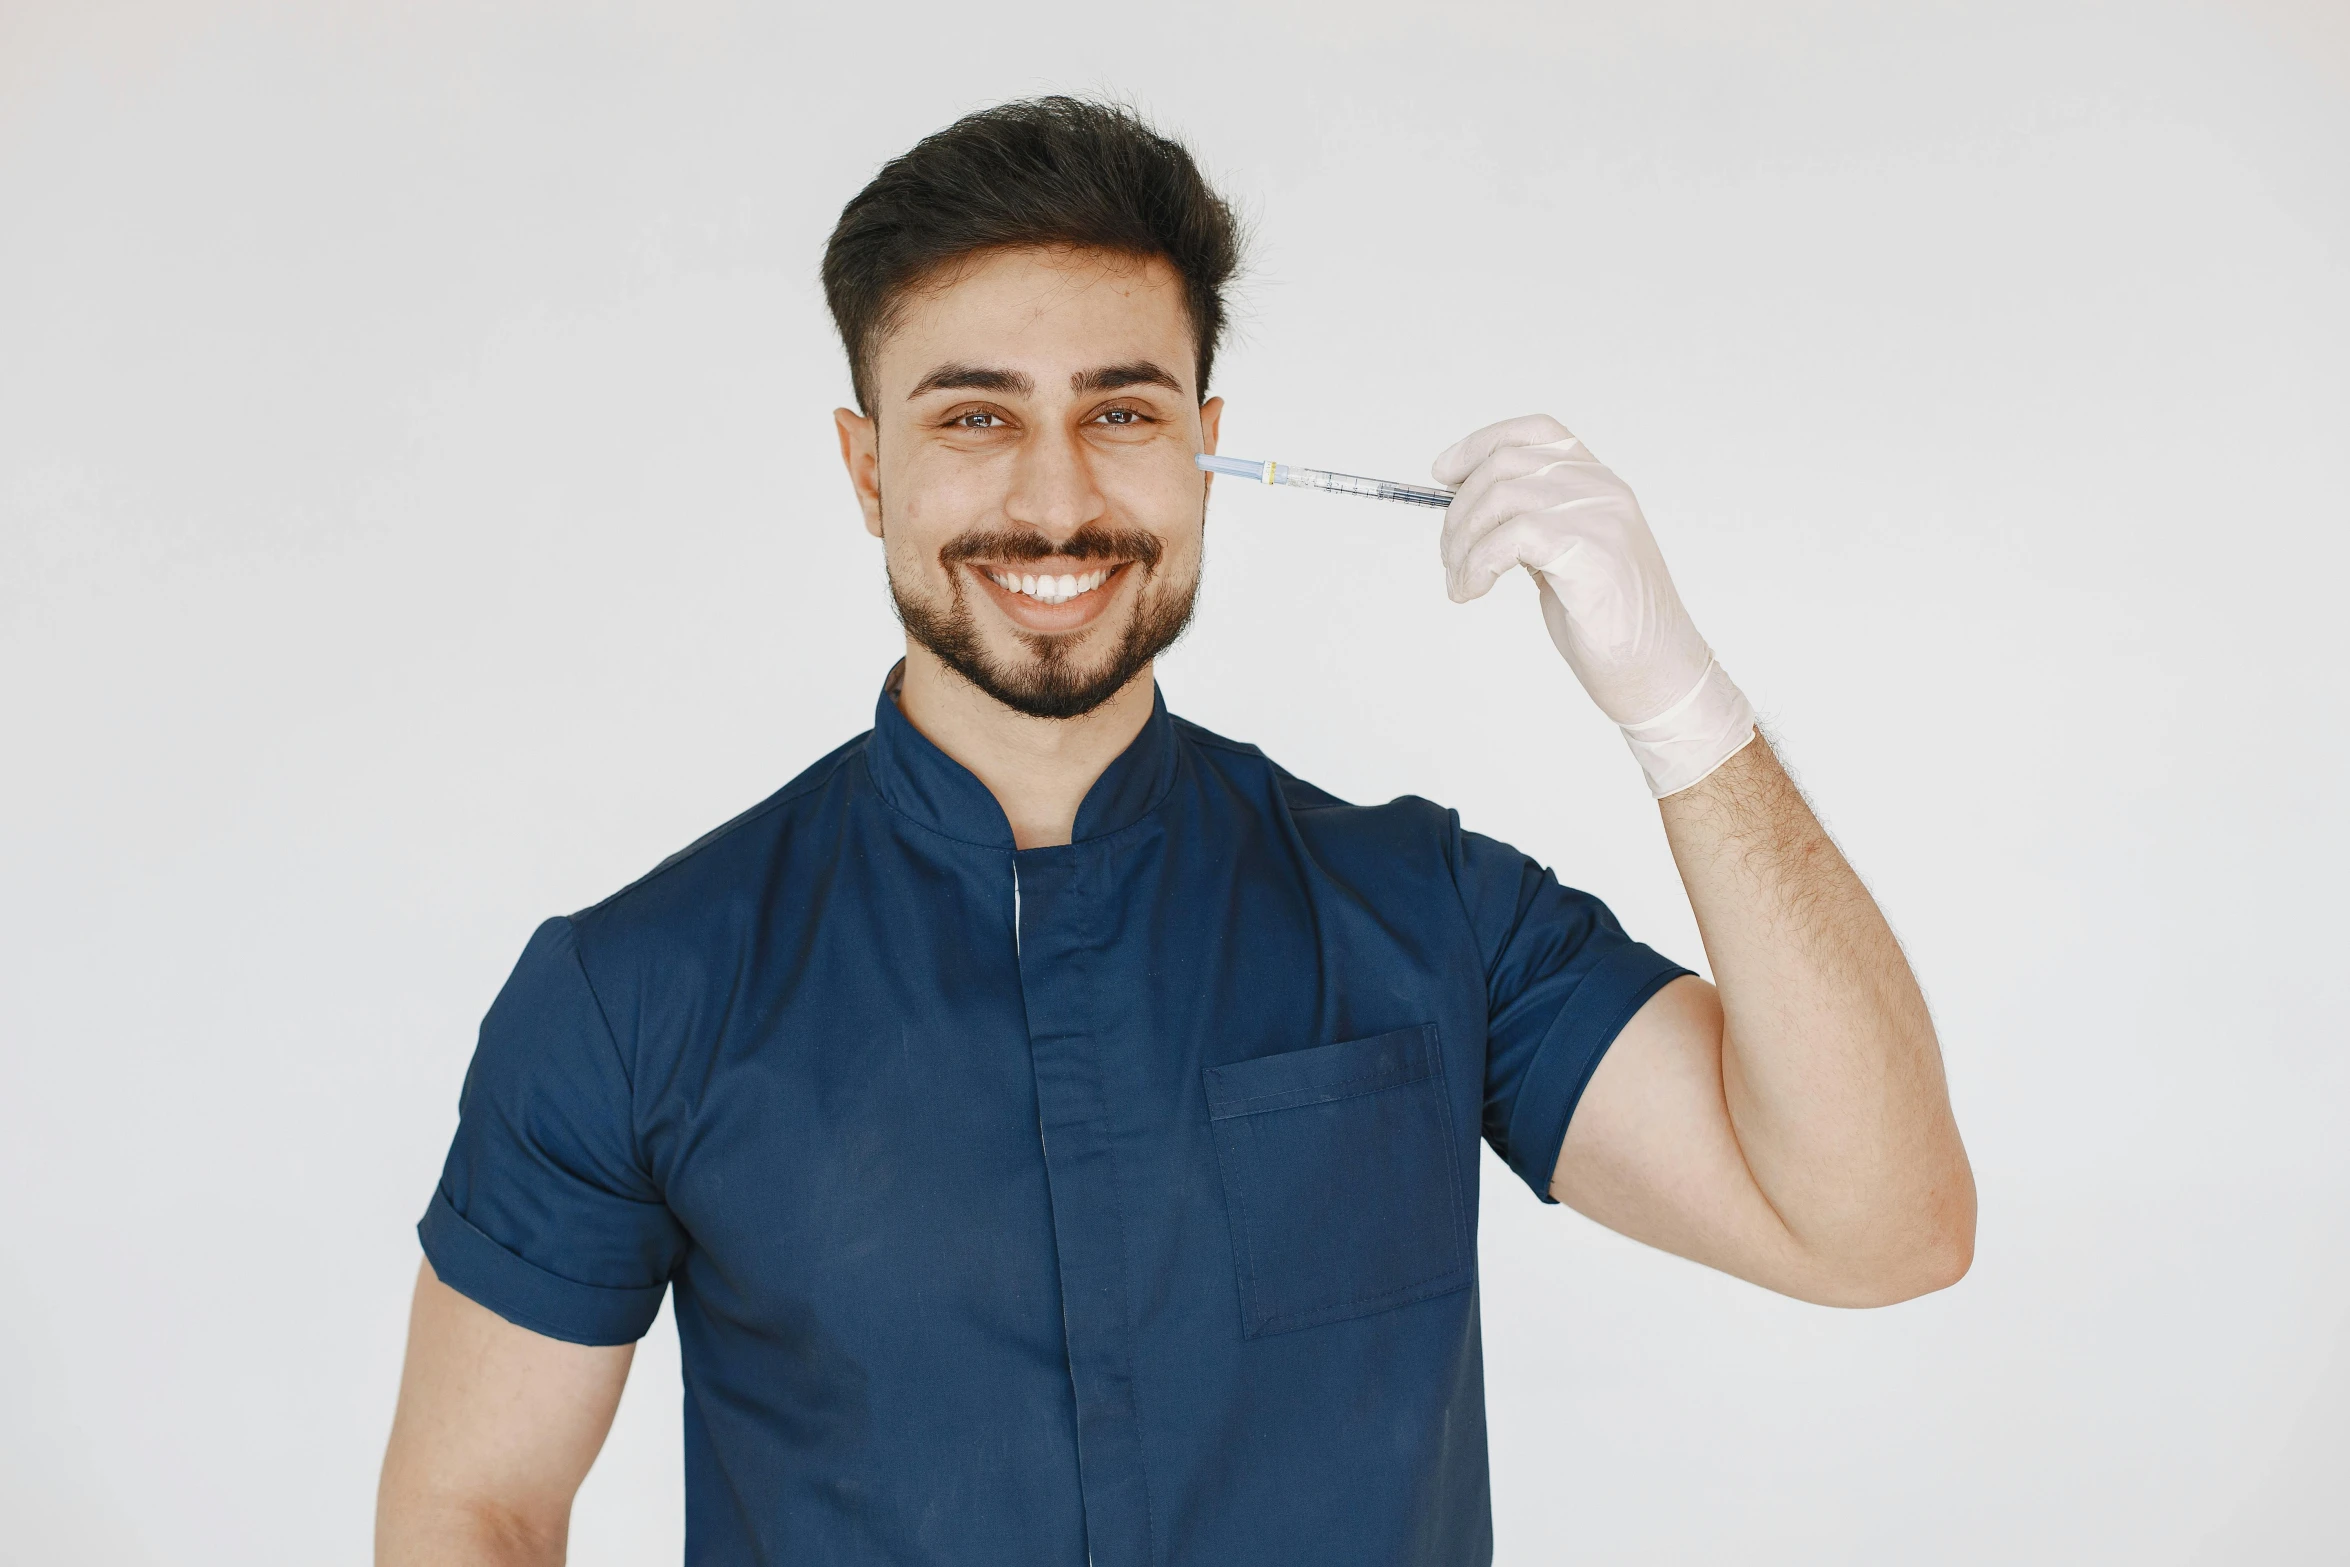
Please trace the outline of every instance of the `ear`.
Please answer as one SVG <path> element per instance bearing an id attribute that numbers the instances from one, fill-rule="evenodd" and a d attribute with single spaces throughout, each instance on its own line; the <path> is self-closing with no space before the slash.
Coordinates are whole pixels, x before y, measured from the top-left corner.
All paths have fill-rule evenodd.
<path id="1" fill-rule="evenodd" d="M 1200 410 L 1200 424 L 1203 452 L 1212 455 L 1217 451 L 1220 425 L 1220 417 L 1224 405 L 1221 397 L 1211 397 L 1202 404 Z"/>
<path id="2" fill-rule="evenodd" d="M 1212 455 L 1217 451 L 1223 400 L 1219 397 L 1212 397 L 1203 402 L 1200 409 L 1201 452 Z M 1207 473 L 1200 476 L 1204 479 L 1203 494 L 1211 492 L 1215 474 Z"/>
<path id="3" fill-rule="evenodd" d="M 844 407 L 835 409 L 834 416 L 843 461 L 863 512 L 867 531 L 877 539 L 883 536 L 878 470 L 878 429 L 873 419 Z"/>

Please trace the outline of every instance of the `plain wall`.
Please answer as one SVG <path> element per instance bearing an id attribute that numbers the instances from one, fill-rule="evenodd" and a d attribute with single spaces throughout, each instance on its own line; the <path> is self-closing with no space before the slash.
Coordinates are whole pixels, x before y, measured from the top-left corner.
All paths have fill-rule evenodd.
<path id="1" fill-rule="evenodd" d="M 1529 409 L 1560 415 L 1638 490 L 1692 609 L 1905 939 L 1935 1008 L 1983 1199 L 1978 1263 L 1955 1291 L 1877 1314 L 1811 1309 L 1646 1250 L 1533 1198 L 1488 1157 L 1482 1251 L 1497 1529 L 1504 1563 L 2317 1563 L 2350 1558 L 2350 1054 L 2345 1045 L 2342 613 L 2350 407 L 2350 12 L 2284 4 L 1296 6 L 116 5 L 0 0 L 0 1372 L 0 1561 L 48 1564 L 361 1563 L 417 1246 L 478 1019 L 538 919 L 597 900 L 863 728 L 898 638 L 828 421 L 848 387 L 813 276 L 833 216 L 880 162 L 971 106 L 1046 89 L 1122 93 L 1188 140 L 1254 222 L 1257 256 L 1220 374 L 1227 450 L 1410 479 L 1468 428 Z M 1606 897 L 1633 932 L 1692 963 L 1703 956 L 1637 770 L 1548 645 L 1527 583 L 1450 605 L 1426 513 L 1227 483 L 1215 494 L 1201 619 L 1162 672 L 1171 705 L 1350 799 L 1426 794 Z M 674 1560 L 681 1521 L 676 1344 L 665 1318 L 649 1340 L 572 1535 L 580 1563 Z"/>

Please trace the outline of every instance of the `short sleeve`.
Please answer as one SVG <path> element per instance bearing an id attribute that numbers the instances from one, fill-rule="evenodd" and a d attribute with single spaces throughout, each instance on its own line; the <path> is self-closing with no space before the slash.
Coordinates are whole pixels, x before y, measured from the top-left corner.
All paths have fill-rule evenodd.
<path id="1" fill-rule="evenodd" d="M 1600 899 L 1561 885 L 1550 872 L 1507 844 L 1456 828 L 1455 874 L 1487 971 L 1488 1020 L 1483 1126 L 1487 1140 L 1542 1201 L 1551 1202 L 1549 1184 L 1575 1107 L 1611 1042 L 1642 1005 L 1668 982 L 1691 971 L 1628 937 Z"/>
<path id="2" fill-rule="evenodd" d="M 426 1255 L 440 1280 L 520 1326 L 555 1338 L 595 1346 L 634 1342 L 651 1326 L 684 1247 L 683 1233 L 637 1155 L 630 1084 L 622 1056 L 580 962 L 571 921 L 556 918 L 539 927 L 484 1020 L 460 1099 L 460 1122 L 438 1190 L 418 1230 Z"/>

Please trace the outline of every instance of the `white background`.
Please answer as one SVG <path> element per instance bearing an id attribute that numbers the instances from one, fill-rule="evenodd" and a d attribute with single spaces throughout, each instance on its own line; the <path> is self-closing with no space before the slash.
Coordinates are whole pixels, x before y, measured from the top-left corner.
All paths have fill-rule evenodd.
<path id="1" fill-rule="evenodd" d="M 1983 1198 L 1978 1264 L 1957 1290 L 1875 1315 L 1801 1307 L 1637 1247 L 1534 1200 L 1488 1158 L 1483 1239 L 1496 1523 L 1504 1563 L 2305 1563 L 2350 1558 L 2350 1154 L 2345 1138 L 2343 539 L 2350 512 L 2350 12 L 2281 4 L 1273 6 L 105 5 L 0 2 L 0 1490 L 0 1558 L 13 1563 L 361 1563 L 416 1250 L 477 1020 L 537 919 L 595 901 L 864 727 L 897 637 L 827 419 L 847 387 L 814 279 L 829 224 L 878 163 L 971 106 L 1044 89 L 1123 93 L 1188 140 L 1256 225 L 1256 261 L 1221 374 L 1227 450 L 1407 478 L 1469 427 L 1534 408 L 1561 415 L 1639 490 L 1691 605 L 1907 941 L 1935 1007 Z M 1550 651 L 1526 583 L 1449 605 L 1425 514 L 1230 484 L 1216 494 L 1202 618 L 1163 672 L 1171 704 L 1351 799 L 1428 794 L 1607 897 L 1634 932 L 1690 961 L 1701 955 L 1635 767 Z M 675 1338 L 663 1320 L 577 1510 L 576 1562 L 675 1560 L 681 1520 Z"/>

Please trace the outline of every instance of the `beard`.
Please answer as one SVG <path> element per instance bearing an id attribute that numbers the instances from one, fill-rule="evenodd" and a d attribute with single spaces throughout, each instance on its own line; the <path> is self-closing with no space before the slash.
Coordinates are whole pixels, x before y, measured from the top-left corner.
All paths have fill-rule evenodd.
<path id="1" fill-rule="evenodd" d="M 1088 714 L 1115 695 L 1185 633 L 1195 609 L 1199 576 L 1178 587 L 1157 580 L 1164 546 L 1149 532 L 1088 526 L 1056 545 L 1031 532 L 976 532 L 959 535 L 938 552 L 950 586 L 945 603 L 913 596 L 890 573 L 889 588 L 898 620 L 913 639 L 991 698 L 1028 717 L 1066 720 Z M 959 565 L 981 559 L 1009 564 L 1049 557 L 1127 561 L 1127 570 L 1142 573 L 1134 608 L 1106 657 L 1080 663 L 1084 647 L 1098 639 L 1099 626 L 1068 634 L 1013 633 L 1029 656 L 1013 663 L 997 659 L 983 647 Z"/>

